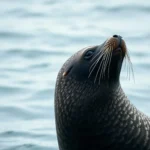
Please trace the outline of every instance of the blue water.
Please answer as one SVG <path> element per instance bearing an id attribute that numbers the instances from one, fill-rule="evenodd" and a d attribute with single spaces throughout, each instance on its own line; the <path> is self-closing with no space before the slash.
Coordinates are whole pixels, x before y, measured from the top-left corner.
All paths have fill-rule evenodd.
<path id="1" fill-rule="evenodd" d="M 58 148 L 56 136 L 54 116 L 54 90 L 56 78 L 58 71 L 67 58 L 77 51 L 84 47 L 101 43 L 113 34 L 118 34 L 124 37 L 127 44 L 130 54 L 134 69 L 135 83 L 133 79 L 129 80 L 125 77 L 127 73 L 126 69 L 122 69 L 121 82 L 123 88 L 130 100 L 142 111 L 148 115 L 150 115 L 150 56 L 150 1 L 146 0 L 121 0 L 97 0 L 93 1 L 87 0 L 75 0 L 69 1 L 57 0 L 0 0 L 0 98 L 0 150 L 57 150 Z"/>

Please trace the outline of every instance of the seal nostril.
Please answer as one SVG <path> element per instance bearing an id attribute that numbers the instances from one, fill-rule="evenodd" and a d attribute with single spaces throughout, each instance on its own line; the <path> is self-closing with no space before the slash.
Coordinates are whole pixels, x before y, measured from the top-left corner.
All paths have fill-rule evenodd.
<path id="1" fill-rule="evenodd" d="M 113 37 L 117 38 L 121 38 L 121 39 L 123 38 L 119 35 L 113 35 Z"/>
<path id="2" fill-rule="evenodd" d="M 119 35 L 114 35 L 112 36 L 117 38 L 118 36 Z"/>

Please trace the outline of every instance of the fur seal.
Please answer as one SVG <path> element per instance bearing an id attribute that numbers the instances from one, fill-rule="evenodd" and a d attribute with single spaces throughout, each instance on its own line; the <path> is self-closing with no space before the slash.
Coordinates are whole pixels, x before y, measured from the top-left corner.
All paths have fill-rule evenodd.
<path id="1" fill-rule="evenodd" d="M 130 57 L 129 57 L 125 42 L 120 35 L 113 35 L 113 36 L 100 45 L 93 46 L 82 49 L 69 58 L 62 67 L 58 75 L 55 90 L 55 114 L 56 126 L 58 142 L 60 150 L 150 150 L 150 119 L 131 104 L 120 85 L 120 76 L 123 60 L 126 59 L 130 62 Z"/>

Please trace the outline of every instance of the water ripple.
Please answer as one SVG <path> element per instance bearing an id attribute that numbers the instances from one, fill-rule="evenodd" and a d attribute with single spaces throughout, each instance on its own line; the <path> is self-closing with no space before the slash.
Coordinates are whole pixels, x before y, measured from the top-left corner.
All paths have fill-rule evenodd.
<path id="1" fill-rule="evenodd" d="M 27 38 L 28 39 L 33 37 L 33 35 L 31 34 L 23 33 L 8 31 L 0 31 L 0 39 L 8 39 L 6 40 L 11 39 L 24 38 L 22 39 Z"/>
<path id="2" fill-rule="evenodd" d="M 149 49 L 150 37 L 149 25 L 150 11 L 150 1 L 135 0 L 131 1 L 127 0 L 123 2 L 118 0 L 110 0 L 108 6 L 108 1 L 103 0 L 101 1 L 97 0 L 93 1 L 85 0 L 81 1 L 77 0 L 68 1 L 58 0 L 60 1 L 50 0 L 36 0 L 5 0 L 0 2 L 0 15 L 1 19 L 0 30 L 0 56 L 1 60 L 0 67 L 0 118 L 1 122 L 0 135 L 0 149 L 5 150 L 54 150 L 58 149 L 56 134 L 54 115 L 54 91 L 57 74 L 62 65 L 72 54 L 86 46 L 100 44 L 111 35 L 116 34 L 121 34 L 126 41 L 134 68 L 135 79 L 135 83 L 126 80 L 126 71 L 122 71 L 122 77 L 121 78 L 122 86 L 132 103 L 145 113 L 150 115 L 149 107 L 150 87 L 150 82 L 149 78 L 150 72 L 150 53 Z"/>

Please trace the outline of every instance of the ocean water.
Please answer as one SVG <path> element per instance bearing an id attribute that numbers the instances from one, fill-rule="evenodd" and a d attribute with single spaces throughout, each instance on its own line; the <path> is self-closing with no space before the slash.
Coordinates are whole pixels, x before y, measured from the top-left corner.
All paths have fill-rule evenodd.
<path id="1" fill-rule="evenodd" d="M 121 0 L 94 0 L 96 1 L 84 0 L 81 1 L 77 0 L 68 1 L 58 0 L 0 0 L 0 99 L 0 150 L 58 150 L 55 127 L 54 112 L 54 91 L 57 74 L 63 63 L 75 52 L 87 46 L 100 44 L 114 34 L 118 34 L 122 36 L 126 42 L 130 55 L 133 64 L 135 80 L 127 78 L 127 70 L 123 68 L 121 76 L 121 83 L 124 90 L 131 101 L 139 109 L 150 116 L 150 29 L 150 1 L 146 0 Z"/>

